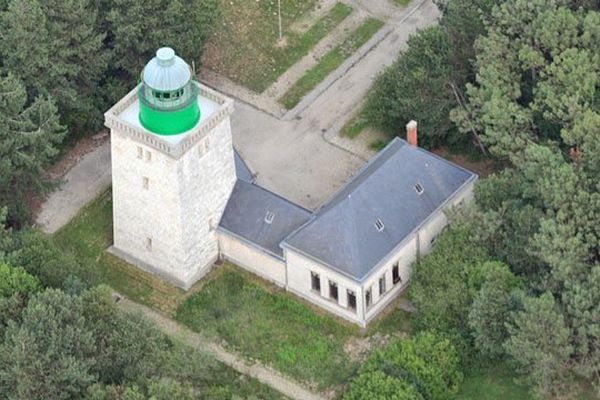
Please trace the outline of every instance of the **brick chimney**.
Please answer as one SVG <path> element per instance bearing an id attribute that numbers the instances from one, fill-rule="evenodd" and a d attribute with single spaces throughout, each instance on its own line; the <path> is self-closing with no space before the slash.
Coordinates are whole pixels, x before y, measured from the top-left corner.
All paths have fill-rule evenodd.
<path id="1" fill-rule="evenodd" d="M 412 120 L 406 125 L 407 137 L 407 142 L 412 146 L 417 147 L 418 145 L 418 137 L 417 122 L 413 120 Z"/>

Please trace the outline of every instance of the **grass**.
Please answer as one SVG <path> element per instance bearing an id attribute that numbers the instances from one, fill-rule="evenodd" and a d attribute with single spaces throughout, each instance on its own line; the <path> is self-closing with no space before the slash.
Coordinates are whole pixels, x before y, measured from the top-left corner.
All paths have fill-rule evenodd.
<path id="1" fill-rule="evenodd" d="M 528 400 L 532 398 L 527 387 L 519 385 L 514 382 L 514 376 L 505 365 L 493 367 L 483 368 L 466 375 L 459 394 L 457 398 L 461 400 L 499 400 L 503 399 L 520 400 Z"/>
<path id="2" fill-rule="evenodd" d="M 290 28 L 304 19 L 317 7 L 317 0 L 282 0 L 282 19 L 284 30 L 285 45 L 278 45 L 277 1 L 222 0 L 223 20 L 208 44 L 203 59 L 203 65 L 254 91 L 262 92 L 290 67 L 306 55 L 323 38 L 352 13 L 352 8 L 339 2 L 325 15 L 319 19 L 305 31 L 294 30 Z"/>
<path id="3" fill-rule="evenodd" d="M 142 303 L 167 313 L 171 313 L 179 304 L 185 295 L 184 291 L 169 284 L 150 274 L 146 273 L 114 256 L 105 251 L 112 243 L 112 211 L 111 192 L 107 191 L 84 209 L 75 219 L 53 236 L 59 246 L 65 250 L 74 253 L 80 262 L 92 270 L 92 284 L 104 283 L 127 296 Z"/>
<path id="4" fill-rule="evenodd" d="M 408 5 L 412 0 L 392 0 L 394 4 L 398 5 L 403 7 Z"/>
<path id="5" fill-rule="evenodd" d="M 250 275 L 230 266 L 222 266 L 214 274 L 216 275 L 202 290 L 185 301 L 177 311 L 176 319 L 191 328 L 215 340 L 225 341 L 228 346 L 249 357 L 257 359 L 300 381 L 309 382 L 321 390 L 345 382 L 354 374 L 358 364 L 350 359 L 344 351 L 345 341 L 358 333 L 358 328 L 338 320 L 324 313 L 319 312 L 279 290 L 267 290 Z"/>
<path id="6" fill-rule="evenodd" d="M 333 49 L 320 59 L 317 65 L 309 70 L 281 97 L 280 101 L 288 110 L 297 105 L 305 95 L 313 89 L 357 50 L 363 45 L 383 26 L 383 22 L 373 18 L 367 18 L 361 25 L 348 35 L 344 41 L 338 46 Z"/>

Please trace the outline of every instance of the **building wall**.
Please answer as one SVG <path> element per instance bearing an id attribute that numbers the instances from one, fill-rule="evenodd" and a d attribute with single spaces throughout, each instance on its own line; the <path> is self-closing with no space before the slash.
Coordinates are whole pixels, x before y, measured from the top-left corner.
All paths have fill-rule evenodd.
<path id="1" fill-rule="evenodd" d="M 230 123 L 226 117 L 177 160 L 115 129 L 111 130 L 113 197 L 114 243 L 115 249 L 140 261 L 142 266 L 169 279 L 178 285 L 187 288 L 205 273 L 218 257 L 218 242 L 215 230 L 235 182 L 235 171 Z M 147 188 L 145 188 L 144 178 L 147 178 Z M 138 148 L 143 150 L 139 158 Z"/>
<path id="2" fill-rule="evenodd" d="M 222 257 L 232 262 L 240 267 L 280 286 L 285 288 L 286 282 L 286 265 L 284 261 L 276 258 L 260 250 L 244 241 L 229 234 L 219 230 L 218 234 L 221 253 Z"/>
<path id="3" fill-rule="evenodd" d="M 336 315 L 358 324 L 364 327 L 364 317 L 362 301 L 363 297 L 360 284 L 341 274 L 301 254 L 290 249 L 286 249 L 284 253 L 287 261 L 287 290 L 331 312 Z M 319 274 L 321 286 L 320 292 L 312 291 L 311 280 L 311 271 Z M 351 310 L 348 306 L 347 290 L 349 289 L 355 292 L 357 306 L 355 311 Z M 329 280 L 337 283 L 339 298 L 337 302 L 330 298 L 329 287 Z"/>

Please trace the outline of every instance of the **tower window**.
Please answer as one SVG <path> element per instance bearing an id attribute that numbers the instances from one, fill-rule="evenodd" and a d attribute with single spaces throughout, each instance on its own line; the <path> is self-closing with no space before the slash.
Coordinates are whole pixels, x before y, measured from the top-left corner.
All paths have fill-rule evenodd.
<path id="1" fill-rule="evenodd" d="M 320 278 L 319 274 L 312 272 L 311 273 L 311 286 L 312 290 L 316 291 L 320 293 L 321 286 L 320 283 Z"/>
<path id="2" fill-rule="evenodd" d="M 143 187 L 144 189 L 148 189 L 149 187 L 149 181 L 148 177 L 143 177 Z"/>
<path id="3" fill-rule="evenodd" d="M 141 159 L 143 156 L 143 148 L 141 146 L 137 146 L 137 158 Z"/>
<path id="4" fill-rule="evenodd" d="M 146 237 L 146 248 L 148 251 L 152 251 L 152 238 L 148 237 Z"/>
<path id="5" fill-rule="evenodd" d="M 424 189 L 420 183 L 416 183 L 415 186 L 414 186 L 417 193 L 417 194 L 421 195 L 424 191 Z"/>
<path id="6" fill-rule="evenodd" d="M 151 161 L 152 159 L 152 153 L 150 151 L 146 151 L 146 159 L 147 161 Z"/>
<path id="7" fill-rule="evenodd" d="M 378 231 L 383 231 L 385 227 L 383 221 L 381 219 L 377 219 L 375 223 L 375 226 Z"/>
<path id="8" fill-rule="evenodd" d="M 372 288 L 370 288 L 366 291 L 365 298 L 366 306 L 367 308 L 371 307 L 372 303 Z"/>

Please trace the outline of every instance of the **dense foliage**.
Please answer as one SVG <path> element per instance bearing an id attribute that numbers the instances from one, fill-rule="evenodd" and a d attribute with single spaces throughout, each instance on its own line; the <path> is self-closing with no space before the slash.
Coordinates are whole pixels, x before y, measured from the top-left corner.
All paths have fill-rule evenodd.
<path id="1" fill-rule="evenodd" d="M 499 0 L 451 0 L 438 2 L 444 12 L 439 25 L 422 30 L 408 40 L 408 48 L 397 61 L 380 75 L 369 95 L 363 113 L 363 118 L 370 124 L 383 129 L 393 137 L 402 133 L 407 122 L 414 119 L 420 122 L 420 143 L 427 147 L 432 147 L 464 141 L 450 117 L 450 111 L 464 102 L 464 84 L 473 81 L 474 76 L 471 62 L 475 56 L 474 43 L 479 34 L 485 32 L 483 18 Z M 479 143 L 478 135 L 472 135 L 475 142 Z"/>
<path id="2" fill-rule="evenodd" d="M 411 339 L 400 339 L 393 342 L 383 350 L 376 350 L 362 367 L 357 378 L 353 381 L 345 395 L 344 400 L 388 399 L 409 400 L 442 400 L 451 398 L 457 394 L 459 386 L 462 381 L 462 375 L 459 369 L 459 358 L 456 350 L 450 341 L 430 332 L 424 332 Z"/>
<path id="3" fill-rule="evenodd" d="M 156 0 L 152 1 L 132 0 L 5 0 L 0 2 L 0 121 L 0 204 L 9 207 L 9 222 L 15 226 L 28 219 L 27 199 L 29 194 L 41 192 L 46 187 L 41 170 L 56 156 L 65 136 L 67 144 L 79 136 L 94 134 L 102 125 L 102 113 L 136 83 L 143 66 L 158 47 L 169 45 L 188 60 L 198 65 L 207 38 L 220 14 L 219 0 Z"/>

